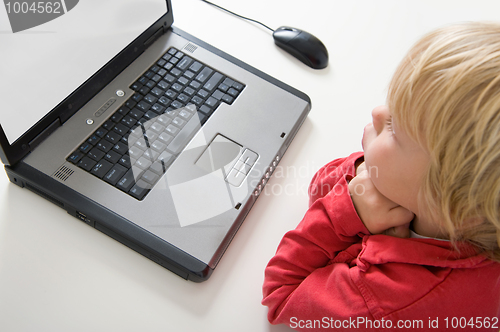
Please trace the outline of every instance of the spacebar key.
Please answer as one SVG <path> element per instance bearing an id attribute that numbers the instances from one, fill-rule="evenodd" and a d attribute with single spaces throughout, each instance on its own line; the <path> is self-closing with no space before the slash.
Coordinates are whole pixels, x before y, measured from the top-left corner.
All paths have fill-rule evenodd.
<path id="1" fill-rule="evenodd" d="M 196 113 L 186 124 L 182 129 L 170 143 L 166 148 L 174 154 L 179 154 L 198 130 L 201 126 L 201 121 L 204 120 L 200 118 L 202 115 L 198 113 L 198 117 Z"/>

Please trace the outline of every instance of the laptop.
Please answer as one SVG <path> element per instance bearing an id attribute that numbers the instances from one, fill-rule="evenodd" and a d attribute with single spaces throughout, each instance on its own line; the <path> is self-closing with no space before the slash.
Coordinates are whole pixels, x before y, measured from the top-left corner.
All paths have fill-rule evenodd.
<path id="1" fill-rule="evenodd" d="M 312 105 L 307 95 L 219 50 L 174 26 L 171 1 L 110 0 L 100 1 L 72 2 L 71 8 L 44 26 L 46 30 L 8 35 L 20 47 L 10 50 L 10 56 L 3 54 L 3 61 L 30 61 L 23 69 L 16 67 L 16 76 L 1 88 L 8 106 L 0 111 L 0 156 L 10 181 L 39 195 L 66 210 L 70 215 L 102 232 L 185 279 L 200 282 L 209 278 L 235 234 L 259 196 L 309 112 Z M 30 76 L 39 73 L 35 88 L 29 88 Z M 119 32 L 109 32 L 116 26 L 120 26 Z M 87 68 L 95 68 L 95 72 L 86 73 Z"/>

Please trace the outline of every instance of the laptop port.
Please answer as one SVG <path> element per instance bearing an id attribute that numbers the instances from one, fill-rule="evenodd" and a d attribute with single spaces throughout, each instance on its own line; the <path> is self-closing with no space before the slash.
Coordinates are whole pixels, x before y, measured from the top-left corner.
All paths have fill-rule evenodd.
<path id="1" fill-rule="evenodd" d="M 78 211 L 76 211 L 76 217 L 87 224 L 88 224 L 92 226 L 93 226 L 93 224 L 92 220 L 91 220 L 84 214 Z"/>

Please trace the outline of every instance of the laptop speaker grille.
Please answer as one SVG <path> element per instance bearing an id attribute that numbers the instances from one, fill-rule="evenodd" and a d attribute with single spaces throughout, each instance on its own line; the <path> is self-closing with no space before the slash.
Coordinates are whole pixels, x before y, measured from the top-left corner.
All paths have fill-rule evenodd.
<path id="1" fill-rule="evenodd" d="M 73 170 L 65 166 L 63 166 L 52 176 L 62 181 L 66 181 L 74 172 Z"/>
<path id="2" fill-rule="evenodd" d="M 191 43 L 189 43 L 184 47 L 184 51 L 185 50 L 191 53 L 194 53 L 198 47 L 195 45 Z"/>

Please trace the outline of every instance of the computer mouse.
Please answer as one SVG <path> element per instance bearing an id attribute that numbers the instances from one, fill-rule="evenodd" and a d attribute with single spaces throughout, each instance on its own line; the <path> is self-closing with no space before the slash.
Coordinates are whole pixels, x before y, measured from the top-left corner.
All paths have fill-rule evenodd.
<path id="1" fill-rule="evenodd" d="M 329 58 L 327 49 L 319 39 L 313 35 L 305 31 L 287 26 L 281 26 L 273 32 L 273 36 L 275 44 L 305 64 L 314 69 L 322 69 L 327 67 Z"/>

